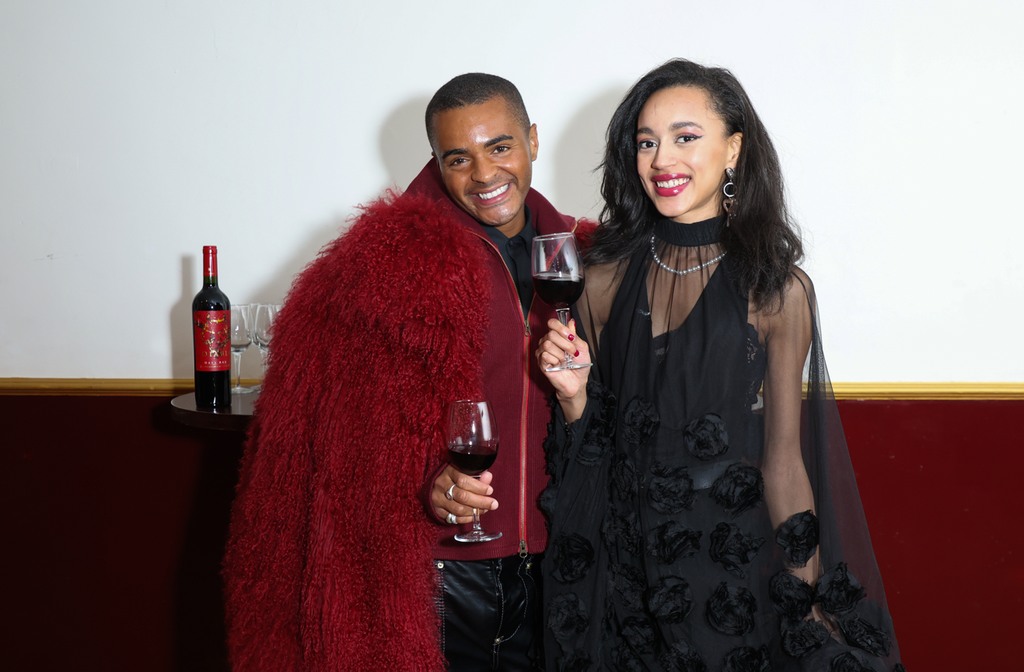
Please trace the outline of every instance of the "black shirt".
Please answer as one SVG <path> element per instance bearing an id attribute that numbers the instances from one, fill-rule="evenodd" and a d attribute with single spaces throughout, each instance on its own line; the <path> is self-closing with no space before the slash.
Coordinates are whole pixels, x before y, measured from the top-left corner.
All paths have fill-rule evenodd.
<path id="1" fill-rule="evenodd" d="M 526 223 L 522 231 L 511 238 L 507 237 L 496 228 L 491 226 L 482 226 L 486 234 L 498 249 L 516 287 L 524 315 L 528 314 L 533 295 L 533 288 L 531 264 L 532 245 L 536 232 L 532 224 L 532 215 L 527 207 L 526 212 Z"/>

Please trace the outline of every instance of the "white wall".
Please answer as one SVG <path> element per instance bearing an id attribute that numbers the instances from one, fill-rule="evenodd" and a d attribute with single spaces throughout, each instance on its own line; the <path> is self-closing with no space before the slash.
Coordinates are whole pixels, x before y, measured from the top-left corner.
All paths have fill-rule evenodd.
<path id="1" fill-rule="evenodd" d="M 674 55 L 731 68 L 745 85 L 778 144 L 793 208 L 808 238 L 808 268 L 818 287 L 832 379 L 852 382 L 1023 381 L 1022 220 L 1017 196 L 1024 174 L 1020 115 L 1024 109 L 1024 10 L 1021 3 L 875 0 L 841 3 L 739 1 L 724 3 L 526 0 L 517 3 L 301 0 L 1 0 L 0 22 L 0 377 L 188 378 L 191 374 L 188 305 L 200 282 L 200 246 L 218 244 L 222 286 L 234 302 L 281 300 L 294 276 L 363 203 L 391 184 L 405 185 L 428 157 L 421 112 L 432 91 L 457 73 L 479 70 L 504 75 L 519 85 L 541 136 L 534 184 L 565 211 L 594 215 L 598 210 L 595 174 L 605 124 L 625 89 L 644 72 Z"/>

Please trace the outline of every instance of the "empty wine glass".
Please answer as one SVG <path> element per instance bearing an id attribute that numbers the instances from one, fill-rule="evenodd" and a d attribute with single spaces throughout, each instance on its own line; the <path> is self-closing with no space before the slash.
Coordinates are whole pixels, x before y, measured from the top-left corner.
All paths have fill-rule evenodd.
<path id="1" fill-rule="evenodd" d="M 561 323 L 567 326 L 570 316 L 570 306 L 581 297 L 584 287 L 584 271 L 573 233 L 558 233 L 534 236 L 531 263 L 534 291 L 546 303 L 555 309 Z M 576 362 L 570 354 L 566 353 L 563 364 L 545 369 L 549 371 L 586 368 L 592 364 Z"/>
<path id="2" fill-rule="evenodd" d="M 498 447 L 497 427 L 488 402 L 477 400 L 461 400 L 450 403 L 446 434 L 449 460 L 454 467 L 463 473 L 476 477 L 492 465 L 496 458 Z M 502 536 L 502 532 L 486 532 L 481 528 L 478 511 L 473 508 L 473 526 L 470 532 L 455 534 L 455 540 L 462 542 L 483 542 L 497 539 Z"/>
<path id="3" fill-rule="evenodd" d="M 241 386 L 241 361 L 242 355 L 252 342 L 252 304 L 231 304 L 230 324 L 231 348 L 235 373 L 235 383 L 230 392 L 236 394 L 245 394 L 253 392 L 254 389 Z"/>
<path id="4" fill-rule="evenodd" d="M 255 311 L 252 335 L 252 340 L 257 346 L 261 355 L 262 371 L 265 378 L 267 361 L 271 343 L 273 322 L 280 308 L 280 304 L 258 304 Z"/>

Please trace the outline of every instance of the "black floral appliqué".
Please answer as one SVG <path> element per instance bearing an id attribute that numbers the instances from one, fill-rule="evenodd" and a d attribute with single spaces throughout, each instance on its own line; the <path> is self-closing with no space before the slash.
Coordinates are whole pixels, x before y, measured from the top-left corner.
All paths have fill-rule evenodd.
<path id="1" fill-rule="evenodd" d="M 565 536 L 560 536 L 553 542 L 553 560 L 554 568 L 552 575 L 555 579 L 563 583 L 573 583 L 583 577 L 593 564 L 595 553 L 590 541 L 578 534 L 573 533 Z"/>
<path id="2" fill-rule="evenodd" d="M 717 503 L 735 516 L 756 505 L 763 497 L 764 484 L 762 474 L 756 467 L 737 462 L 730 465 L 722 475 L 713 483 L 710 493 L 711 498 Z"/>
<path id="3" fill-rule="evenodd" d="M 819 539 L 819 532 L 818 519 L 811 510 L 793 515 L 780 525 L 776 532 L 776 543 L 784 550 L 788 563 L 792 566 L 802 567 L 815 553 Z"/>
<path id="4" fill-rule="evenodd" d="M 799 658 L 823 646 L 830 636 L 824 625 L 816 620 L 802 620 L 798 621 L 789 621 L 782 624 L 782 648 L 788 655 Z"/>
<path id="5" fill-rule="evenodd" d="M 595 466 L 610 452 L 614 433 L 615 403 L 615 396 L 598 383 L 591 381 L 587 387 L 588 398 L 594 403 L 596 410 L 584 431 L 579 449 L 576 455 L 576 461 L 585 466 Z M 570 424 L 570 431 L 575 431 L 575 426 Z"/>
<path id="6" fill-rule="evenodd" d="M 653 625 L 648 619 L 641 617 L 630 617 L 623 620 L 621 634 L 625 640 L 633 650 L 639 653 L 652 653 L 655 640 L 655 631 Z"/>
<path id="7" fill-rule="evenodd" d="M 713 459 L 725 453 L 729 449 L 728 434 L 724 422 L 721 417 L 713 413 L 709 413 L 691 422 L 684 428 L 683 435 L 685 445 L 690 454 L 699 459 L 705 461 Z"/>
<path id="8" fill-rule="evenodd" d="M 747 646 L 734 649 L 724 659 L 722 672 L 771 672 L 772 668 L 767 648 L 763 646 L 756 649 L 752 647 Z"/>
<path id="9" fill-rule="evenodd" d="M 683 621 L 692 609 L 692 593 L 689 583 L 683 578 L 676 576 L 668 576 L 663 578 L 649 591 L 648 608 L 652 615 L 658 618 L 671 623 L 678 623 Z"/>
<path id="10" fill-rule="evenodd" d="M 775 543 L 779 545 L 785 553 L 785 559 L 793 566 L 804 566 L 818 548 L 818 517 L 810 511 L 805 511 L 801 513 L 795 513 L 786 519 L 775 532 Z"/>
<path id="11" fill-rule="evenodd" d="M 890 647 L 890 642 L 886 633 L 856 615 L 849 615 L 839 619 L 839 628 L 849 643 L 870 653 L 877 656 L 883 656 L 888 654 Z"/>
<path id="12" fill-rule="evenodd" d="M 765 543 L 765 539 L 745 533 L 736 525 L 722 522 L 717 525 L 710 535 L 710 542 L 709 553 L 712 560 L 719 563 L 729 571 L 740 577 L 746 576 L 741 566 L 750 563 L 761 546 Z"/>
<path id="13" fill-rule="evenodd" d="M 586 432 L 584 441 L 581 444 L 576 454 L 576 461 L 583 466 L 595 466 L 601 463 L 604 457 L 610 452 L 612 444 L 610 437 L 606 435 L 595 437 L 591 437 L 589 432 Z"/>
<path id="14" fill-rule="evenodd" d="M 853 609 L 857 602 L 865 596 L 865 590 L 853 575 L 849 573 L 846 563 L 839 562 L 832 570 L 825 573 L 818 581 L 818 600 L 826 611 L 833 614 L 840 614 L 845 613 Z"/>
<path id="15" fill-rule="evenodd" d="M 557 663 L 559 672 L 588 672 L 593 669 L 593 663 L 590 657 L 586 653 L 579 651 L 574 651 L 568 655 L 558 659 Z"/>
<path id="16" fill-rule="evenodd" d="M 852 652 L 846 651 L 834 657 L 831 662 L 829 668 L 829 672 L 874 672 L 872 667 L 863 664 L 857 656 Z"/>
<path id="17" fill-rule="evenodd" d="M 587 630 L 589 619 L 588 609 L 584 602 L 574 593 L 565 593 L 552 598 L 548 607 L 548 626 L 554 637 L 565 648 L 577 636 Z"/>
<path id="18" fill-rule="evenodd" d="M 625 565 L 615 564 L 610 567 L 610 583 L 613 589 L 617 593 L 628 608 L 634 611 L 641 611 L 644 606 L 643 602 L 645 587 L 645 579 L 641 569 L 632 565 Z"/>
<path id="19" fill-rule="evenodd" d="M 547 471 L 550 475 L 557 473 L 557 467 L 563 460 L 564 447 L 563 442 L 558 440 L 558 433 L 555 429 L 555 423 L 552 421 L 547 424 L 547 434 L 542 444 L 545 454 Z M 556 402 L 553 396 L 549 401 L 549 406 L 553 406 Z M 571 442 L 567 439 L 564 443 L 567 445 Z M 566 432 L 568 435 L 572 432 Z"/>
<path id="20" fill-rule="evenodd" d="M 662 670 L 674 672 L 706 672 L 707 666 L 696 650 L 683 641 L 677 641 L 658 658 Z"/>
<path id="21" fill-rule="evenodd" d="M 613 459 L 610 469 L 611 495 L 618 500 L 629 501 L 634 497 L 637 491 L 637 477 L 636 470 L 632 462 L 625 455 L 616 455 Z"/>
<path id="22" fill-rule="evenodd" d="M 648 499 L 653 509 L 661 513 L 677 513 L 691 508 L 696 495 L 693 485 L 693 481 L 685 467 L 673 467 L 660 463 L 656 463 L 650 468 L 651 476 L 647 490 Z"/>
<path id="23" fill-rule="evenodd" d="M 558 488 L 554 480 L 551 480 L 538 497 L 537 502 L 539 508 L 550 521 L 556 508 Z"/>
<path id="24" fill-rule="evenodd" d="M 706 611 L 706 618 L 709 625 L 718 632 L 729 635 L 741 635 L 751 632 L 754 626 L 754 617 L 756 609 L 756 601 L 753 595 L 747 588 L 739 586 L 730 586 L 722 581 L 707 602 Z"/>
<path id="25" fill-rule="evenodd" d="M 626 645 L 615 646 L 612 656 L 613 669 L 617 672 L 644 672 L 646 668 L 640 657 Z"/>
<path id="26" fill-rule="evenodd" d="M 769 594 L 775 610 L 790 620 L 800 620 L 810 613 L 815 597 L 815 590 L 813 586 L 785 570 L 783 570 L 772 577 L 769 584 Z"/>
<path id="27" fill-rule="evenodd" d="M 647 536 L 648 552 L 662 563 L 670 564 L 681 558 L 691 557 L 699 551 L 702 532 L 690 529 L 674 521 L 669 521 L 655 528 Z"/>
<path id="28" fill-rule="evenodd" d="M 660 423 L 660 417 L 654 405 L 650 402 L 640 397 L 634 397 L 627 405 L 623 413 L 621 428 L 625 441 L 630 445 L 636 447 L 643 447 L 654 434 Z"/>
<path id="29" fill-rule="evenodd" d="M 607 516 L 602 526 L 602 536 L 606 547 L 610 549 L 621 547 L 631 554 L 638 554 L 641 549 L 641 534 L 636 515 L 632 513 L 624 515 L 612 513 Z"/>

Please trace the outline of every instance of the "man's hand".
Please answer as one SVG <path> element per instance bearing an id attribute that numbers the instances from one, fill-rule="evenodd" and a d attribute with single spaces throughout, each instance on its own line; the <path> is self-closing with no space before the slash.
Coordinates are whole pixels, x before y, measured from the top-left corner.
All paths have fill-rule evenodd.
<path id="1" fill-rule="evenodd" d="M 485 471 L 477 478 L 460 472 L 451 465 L 447 465 L 434 482 L 431 493 L 431 505 L 436 516 L 440 519 L 450 522 L 448 515 L 453 514 L 459 524 L 472 522 L 472 515 L 474 507 L 481 514 L 498 508 L 498 502 L 490 496 L 494 489 L 489 485 L 494 475 L 489 471 Z"/>

